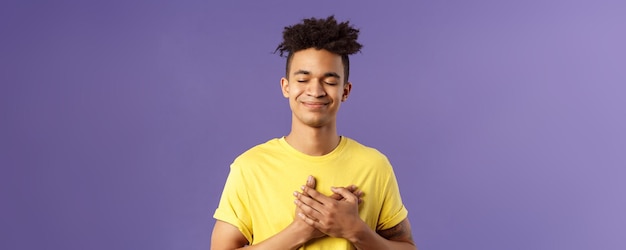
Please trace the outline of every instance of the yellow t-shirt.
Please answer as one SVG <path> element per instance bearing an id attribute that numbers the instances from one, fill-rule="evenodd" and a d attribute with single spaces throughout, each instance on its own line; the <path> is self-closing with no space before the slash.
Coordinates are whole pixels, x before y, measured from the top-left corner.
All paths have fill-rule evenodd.
<path id="1" fill-rule="evenodd" d="M 328 196 L 332 194 L 330 186 L 343 187 L 353 184 L 364 192 L 363 203 L 359 205 L 359 214 L 362 220 L 374 230 L 381 230 L 391 228 L 406 218 L 408 213 L 402 202 L 394 172 L 387 158 L 377 150 L 363 145 L 349 138 L 341 137 L 340 143 L 331 153 L 321 156 L 312 156 L 299 152 L 288 144 L 283 137 L 270 140 L 266 143 L 255 146 L 241 155 L 232 163 L 219 205 L 214 214 L 214 218 L 231 224 L 238 228 L 251 244 L 256 244 L 278 233 L 291 223 L 295 216 L 294 191 L 300 191 L 300 187 L 305 184 L 309 175 L 315 176 L 317 183 L 316 190 Z M 349 241 L 339 238 L 324 237 L 307 243 L 301 249 L 355 249 Z"/>

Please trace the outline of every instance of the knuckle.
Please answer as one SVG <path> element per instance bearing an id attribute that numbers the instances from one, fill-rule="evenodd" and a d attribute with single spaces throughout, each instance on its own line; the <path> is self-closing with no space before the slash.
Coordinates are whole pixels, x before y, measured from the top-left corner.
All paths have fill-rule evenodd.
<path id="1" fill-rule="evenodd" d="M 329 201 L 328 206 L 330 209 L 334 209 L 337 208 L 337 202 L 335 201 L 331 202 L 330 203 Z"/>

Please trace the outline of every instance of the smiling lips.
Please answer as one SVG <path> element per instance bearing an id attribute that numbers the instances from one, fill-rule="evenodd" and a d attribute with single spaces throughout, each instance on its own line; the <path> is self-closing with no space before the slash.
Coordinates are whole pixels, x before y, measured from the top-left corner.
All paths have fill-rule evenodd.
<path id="1" fill-rule="evenodd" d="M 320 109 L 326 106 L 329 103 L 323 102 L 302 102 L 303 105 L 309 108 L 314 109 Z"/>

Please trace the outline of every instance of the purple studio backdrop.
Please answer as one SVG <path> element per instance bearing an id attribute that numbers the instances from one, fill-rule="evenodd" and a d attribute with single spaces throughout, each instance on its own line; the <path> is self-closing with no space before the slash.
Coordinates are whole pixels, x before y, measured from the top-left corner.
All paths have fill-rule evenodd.
<path id="1" fill-rule="evenodd" d="M 339 20 L 349 20 L 361 29 L 363 52 L 352 57 L 353 93 L 340 112 L 339 132 L 385 152 L 394 166 L 413 227 L 414 238 L 420 249 L 626 249 L 626 3 L 622 1 L 316 1 L 6 1 L 0 3 L 0 249 L 129 249 L 209 249 L 214 212 L 232 159 L 250 147 L 289 132 L 290 110 L 278 87 L 284 72 L 284 59 L 272 53 L 281 38 L 282 28 L 308 17 L 325 17 L 334 13 Z"/>

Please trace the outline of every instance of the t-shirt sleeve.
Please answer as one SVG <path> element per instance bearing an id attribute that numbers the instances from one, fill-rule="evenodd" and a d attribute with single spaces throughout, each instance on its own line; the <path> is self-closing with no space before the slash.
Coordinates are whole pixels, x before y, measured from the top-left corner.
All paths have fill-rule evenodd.
<path id="1" fill-rule="evenodd" d="M 389 172 L 387 176 L 387 180 L 384 183 L 382 195 L 383 203 L 377 227 L 377 231 L 388 229 L 399 224 L 403 220 L 408 217 L 408 211 L 404 205 L 403 205 L 397 181 L 396 177 L 392 168 L 389 162 L 387 161 Z"/>
<path id="2" fill-rule="evenodd" d="M 248 242 L 252 242 L 253 233 L 251 229 L 252 225 L 249 209 L 248 194 L 246 190 L 244 176 L 240 167 L 233 163 L 230 168 L 230 171 L 226 181 L 218 207 L 213 215 L 215 219 L 226 222 L 238 228 L 248 241 Z"/>

